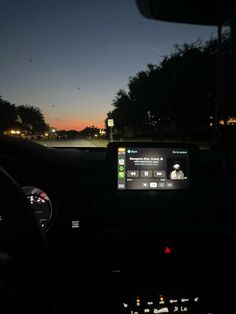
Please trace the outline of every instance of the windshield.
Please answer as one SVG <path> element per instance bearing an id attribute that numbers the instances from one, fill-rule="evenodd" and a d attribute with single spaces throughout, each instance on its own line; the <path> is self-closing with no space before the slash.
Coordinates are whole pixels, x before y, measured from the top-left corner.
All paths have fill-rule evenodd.
<path id="1" fill-rule="evenodd" d="M 236 115 L 233 107 L 234 99 L 232 83 L 232 54 L 230 30 L 223 26 L 221 48 L 222 68 L 219 76 L 217 28 L 212 26 L 201 26 L 163 22 L 146 19 L 139 12 L 134 1 L 121 0 L 117 1 L 57 0 L 2 0 L 0 4 L 1 11 L 0 28 L 1 47 L 0 52 L 0 132 L 10 136 L 16 136 L 35 141 L 48 146 L 74 147 L 89 146 L 93 147 L 106 146 L 109 141 L 141 140 L 146 141 L 180 141 L 197 143 L 204 147 L 210 147 L 218 134 L 233 132 L 236 121 Z M 226 140 L 221 135 L 221 141 Z"/>

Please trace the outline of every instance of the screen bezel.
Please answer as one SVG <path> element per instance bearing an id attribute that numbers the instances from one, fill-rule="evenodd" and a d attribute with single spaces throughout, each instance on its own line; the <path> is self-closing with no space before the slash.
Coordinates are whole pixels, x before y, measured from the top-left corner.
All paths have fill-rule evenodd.
<path id="1" fill-rule="evenodd" d="M 169 192 L 188 191 L 193 189 L 195 184 L 196 184 L 197 174 L 198 173 L 197 168 L 199 156 L 199 150 L 197 145 L 193 144 L 179 143 L 175 142 L 171 143 L 147 142 L 137 142 L 110 142 L 107 147 L 108 174 L 109 179 L 109 183 L 113 191 L 124 193 L 135 191 L 140 191 L 141 193 L 148 192 L 163 192 L 161 193 Z M 189 188 L 185 189 L 124 189 L 118 189 L 117 184 L 118 162 L 117 164 L 118 152 L 118 147 L 133 148 L 139 147 L 148 148 L 163 148 L 188 149 L 189 153 L 189 162 L 188 160 L 189 168 L 188 172 L 189 176 Z"/>

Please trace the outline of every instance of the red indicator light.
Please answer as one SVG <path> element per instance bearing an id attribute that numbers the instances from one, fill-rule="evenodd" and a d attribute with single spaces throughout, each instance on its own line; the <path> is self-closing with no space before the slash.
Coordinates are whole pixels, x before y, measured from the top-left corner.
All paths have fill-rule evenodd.
<path id="1" fill-rule="evenodd" d="M 49 200 L 49 199 L 46 193 L 44 192 L 40 192 L 39 195 L 39 197 L 43 199 L 44 200 Z"/>
<path id="2" fill-rule="evenodd" d="M 170 254 L 171 253 L 171 249 L 167 246 L 164 251 L 166 255 L 167 254 Z"/>

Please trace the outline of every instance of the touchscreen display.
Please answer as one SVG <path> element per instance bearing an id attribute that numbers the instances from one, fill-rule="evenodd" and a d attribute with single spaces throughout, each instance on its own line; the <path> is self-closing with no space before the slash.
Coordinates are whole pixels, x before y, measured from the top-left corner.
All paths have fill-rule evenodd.
<path id="1" fill-rule="evenodd" d="M 184 148 L 169 148 L 163 147 L 157 148 L 135 147 L 121 147 L 123 146 L 117 148 L 117 188 L 120 190 L 167 190 L 189 189 L 189 150 Z"/>

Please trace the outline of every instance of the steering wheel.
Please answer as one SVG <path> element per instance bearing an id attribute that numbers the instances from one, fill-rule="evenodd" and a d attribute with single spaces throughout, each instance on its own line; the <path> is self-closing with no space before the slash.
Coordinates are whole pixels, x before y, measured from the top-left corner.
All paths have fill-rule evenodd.
<path id="1" fill-rule="evenodd" d="M 29 305 L 32 295 L 38 294 L 36 291 L 42 287 L 40 284 L 42 276 L 46 269 L 47 265 L 47 247 L 45 237 L 30 207 L 29 203 L 18 184 L 14 180 L 7 172 L 0 167 L 0 197 L 1 201 L 0 210 L 0 302 L 4 309 L 4 313 L 13 313 L 14 310 L 24 309 L 24 313 L 28 313 L 26 308 L 29 306 L 29 314 L 32 309 Z M 38 313 L 36 307 L 32 310 Z"/>
<path id="2" fill-rule="evenodd" d="M 8 173 L 0 167 L 0 199 L 2 200 L 2 204 L 0 208 L 1 214 L 1 224 L 0 228 L 3 228 L 6 233 L 7 238 L 2 241 L 8 240 L 8 243 L 3 243 L 3 248 L 0 245 L 0 252 L 4 248 L 8 252 L 1 252 L 15 256 L 22 256 L 37 258 L 46 250 L 46 240 L 36 219 L 31 209 L 27 200 L 20 187 Z M 9 244 L 9 247 L 5 246 Z"/>

